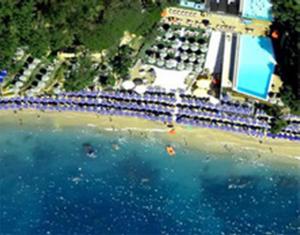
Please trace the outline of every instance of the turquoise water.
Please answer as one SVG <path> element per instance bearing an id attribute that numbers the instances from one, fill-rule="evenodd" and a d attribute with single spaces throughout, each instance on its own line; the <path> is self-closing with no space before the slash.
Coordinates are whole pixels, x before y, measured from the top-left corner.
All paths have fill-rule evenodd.
<path id="1" fill-rule="evenodd" d="M 274 54 L 272 44 L 270 38 L 264 37 L 255 37 L 248 35 L 242 35 L 240 38 L 239 62 L 237 78 L 237 86 L 236 88 L 239 92 L 262 99 L 267 99 L 272 75 L 274 71 L 275 65 Z"/>
<path id="2" fill-rule="evenodd" d="M 177 151 L 176 158 L 169 157 L 164 150 L 165 144 L 171 144 L 149 134 L 135 137 L 125 133 L 104 132 L 90 128 L 67 128 L 63 130 L 54 130 L 44 127 L 16 127 L 7 125 L 1 127 L 0 146 L 0 234 L 120 234 L 250 234 L 296 234 L 300 227 L 299 189 L 300 175 L 295 166 L 280 167 L 270 163 L 264 163 L 255 157 L 236 153 L 230 153 L 219 155 L 192 150 L 174 143 Z M 96 150 L 95 159 L 85 155 L 83 146 L 87 142 Z M 112 149 L 112 145 L 120 147 Z"/>
<path id="3" fill-rule="evenodd" d="M 242 16 L 247 18 L 251 18 L 263 20 L 272 21 L 273 20 L 272 13 L 272 4 L 270 0 L 246 0 L 242 2 L 244 2 Z"/>
<path id="4" fill-rule="evenodd" d="M 192 8 L 196 10 L 205 10 L 205 3 L 198 3 L 191 1 L 184 0 L 180 0 L 180 6 L 185 7 Z"/>

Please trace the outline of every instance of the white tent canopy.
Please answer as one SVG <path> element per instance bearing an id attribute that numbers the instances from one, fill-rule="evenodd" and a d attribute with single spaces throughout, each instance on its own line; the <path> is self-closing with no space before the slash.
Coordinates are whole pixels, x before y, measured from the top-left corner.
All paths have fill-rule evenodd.
<path id="1" fill-rule="evenodd" d="M 185 84 L 185 80 L 187 76 L 188 76 L 190 72 L 185 70 L 181 71 L 171 70 L 163 69 L 153 66 L 154 70 L 155 70 L 156 78 L 154 82 L 153 86 L 156 86 L 164 88 L 168 90 L 181 88 L 182 89 L 186 89 L 187 85 Z"/>
<path id="2" fill-rule="evenodd" d="M 208 97 L 208 94 L 206 89 L 196 88 L 198 89 L 194 90 L 193 95 L 197 96 L 198 97 Z"/>
<path id="3" fill-rule="evenodd" d="M 207 79 L 200 79 L 202 80 L 198 80 L 196 83 L 197 87 L 202 88 L 208 89 L 210 86 L 211 81 Z"/>
<path id="4" fill-rule="evenodd" d="M 133 81 L 129 80 L 127 81 L 126 81 L 122 83 L 122 87 L 126 90 L 130 90 L 134 88 L 135 85 Z"/>
<path id="5" fill-rule="evenodd" d="M 138 93 L 141 94 L 145 93 L 147 89 L 148 88 L 144 85 L 139 85 L 137 86 L 136 86 L 134 90 Z"/>
<path id="6" fill-rule="evenodd" d="M 222 36 L 221 32 L 213 32 L 210 39 L 208 52 L 206 58 L 205 66 L 203 66 L 211 72 L 215 72 L 217 61 L 219 58 L 218 57 L 218 53 L 221 48 L 221 36 Z M 203 49 L 202 50 L 203 52 Z"/>

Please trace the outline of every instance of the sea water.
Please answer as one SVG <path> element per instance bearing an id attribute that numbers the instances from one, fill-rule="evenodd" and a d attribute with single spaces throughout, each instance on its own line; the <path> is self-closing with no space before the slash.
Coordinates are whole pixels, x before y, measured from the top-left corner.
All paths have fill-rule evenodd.
<path id="1" fill-rule="evenodd" d="M 206 235 L 229 234 L 290 234 L 295 235 L 300 233 L 300 222 L 299 189 L 300 176 L 296 165 L 282 166 L 262 161 L 256 156 L 248 156 L 242 153 L 230 152 L 218 155 L 207 151 L 193 150 L 179 144 L 167 142 L 158 136 L 141 134 L 133 135 L 123 132 L 109 132 L 93 128 L 71 128 L 57 129 L 28 126 L 17 127 L 7 125 L 1 126 L 0 135 L 0 234 L 85 234 L 202 234 Z M 172 144 L 176 149 L 176 157 L 170 157 L 165 151 L 166 144 Z M 84 147 L 85 143 L 92 147 L 96 154 L 91 156 L 87 155 Z"/>

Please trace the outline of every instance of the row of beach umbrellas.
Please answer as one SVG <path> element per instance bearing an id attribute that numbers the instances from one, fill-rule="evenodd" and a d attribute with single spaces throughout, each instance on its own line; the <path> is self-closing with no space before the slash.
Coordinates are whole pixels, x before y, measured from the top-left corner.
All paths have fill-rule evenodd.
<path id="1" fill-rule="evenodd" d="M 205 119 L 194 118 L 186 117 L 178 117 L 176 121 L 177 123 L 194 126 L 202 127 L 206 128 L 219 129 L 226 131 L 232 132 L 236 132 L 249 135 L 263 138 L 261 137 L 265 136 L 265 132 L 261 130 L 257 129 L 254 129 L 250 127 L 242 126 L 243 125 L 237 126 L 237 125 L 219 122 L 213 122 L 209 120 Z M 267 132 L 267 136 L 271 138 L 276 138 L 287 139 L 293 141 L 300 141 L 300 136 L 299 134 L 297 135 L 289 133 L 285 133 L 273 134 L 269 132 Z"/>
<path id="2" fill-rule="evenodd" d="M 58 110 L 62 111 L 66 110 L 77 111 L 93 111 L 97 112 L 100 110 L 115 110 L 115 112 L 124 113 L 124 112 L 129 114 L 131 111 L 149 114 L 153 119 L 155 116 L 167 118 L 166 117 L 172 118 L 174 110 L 167 108 L 164 104 L 156 106 L 147 106 L 147 103 L 143 106 L 137 103 L 133 104 L 130 102 L 124 103 L 113 100 L 106 99 L 105 101 L 94 99 L 94 102 L 88 99 L 86 100 L 61 100 L 53 98 L 35 98 L 31 99 L 23 98 L 20 98 L 11 100 L 7 99 L 1 100 L 0 107 L 3 109 L 30 108 L 42 109 L 51 110 Z M 186 110 L 182 109 L 181 111 L 179 106 L 179 111 L 177 117 L 178 121 L 180 116 L 184 115 L 188 118 L 193 119 L 205 118 L 211 120 L 209 121 L 222 122 L 228 121 L 232 123 L 229 125 L 235 125 L 238 127 L 246 122 L 251 123 L 252 126 L 248 125 L 246 128 L 262 128 L 263 131 L 267 126 L 260 126 L 258 122 L 252 123 L 250 118 L 246 120 L 238 119 L 237 118 L 233 119 L 216 118 L 216 115 L 207 115 L 206 113 L 202 113 L 202 115 L 194 115 Z M 255 126 L 252 125 L 258 124 Z"/>

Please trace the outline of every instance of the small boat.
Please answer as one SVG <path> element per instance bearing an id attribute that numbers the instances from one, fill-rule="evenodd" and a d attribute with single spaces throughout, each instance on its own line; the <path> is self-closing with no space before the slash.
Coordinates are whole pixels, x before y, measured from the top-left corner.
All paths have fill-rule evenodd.
<path id="1" fill-rule="evenodd" d="M 166 148 L 167 153 L 171 156 L 174 156 L 176 153 L 173 147 L 169 145 L 167 145 Z"/>
<path id="2" fill-rule="evenodd" d="M 172 135 L 175 135 L 176 134 L 176 130 L 175 129 L 171 129 L 171 131 L 170 129 L 168 133 Z"/>

